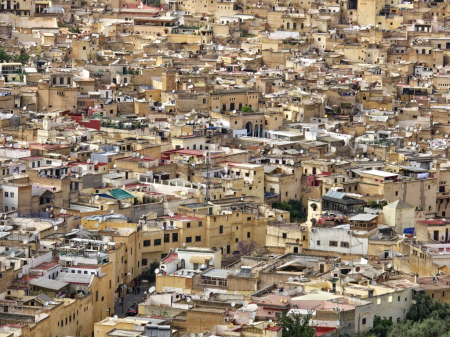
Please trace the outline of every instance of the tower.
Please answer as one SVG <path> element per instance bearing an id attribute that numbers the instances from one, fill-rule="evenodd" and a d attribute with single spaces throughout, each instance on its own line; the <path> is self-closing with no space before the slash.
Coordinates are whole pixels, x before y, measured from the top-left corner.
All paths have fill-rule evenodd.
<path id="1" fill-rule="evenodd" d="M 176 76 L 176 72 L 177 71 L 173 70 L 168 69 L 170 70 L 165 70 L 162 74 L 162 89 L 163 91 L 167 91 L 176 90 L 176 85 L 175 80 Z"/>

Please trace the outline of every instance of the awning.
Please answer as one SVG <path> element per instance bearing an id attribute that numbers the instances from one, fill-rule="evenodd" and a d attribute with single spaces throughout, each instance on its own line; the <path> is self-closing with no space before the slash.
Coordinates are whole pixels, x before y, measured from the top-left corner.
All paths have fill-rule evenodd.
<path id="1" fill-rule="evenodd" d="M 209 261 L 210 261 L 212 257 L 208 256 L 207 257 L 203 256 L 192 256 L 190 259 L 190 263 L 194 263 L 205 264 Z"/>
<path id="2" fill-rule="evenodd" d="M 339 282 L 339 278 L 334 278 L 331 280 L 331 284 L 332 282 L 333 284 L 337 282 L 338 280 Z"/>

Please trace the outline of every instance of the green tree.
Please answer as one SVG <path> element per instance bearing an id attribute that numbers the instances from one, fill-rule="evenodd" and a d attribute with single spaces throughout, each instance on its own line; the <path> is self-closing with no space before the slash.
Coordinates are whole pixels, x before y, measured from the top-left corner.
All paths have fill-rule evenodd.
<path id="1" fill-rule="evenodd" d="M 316 335 L 315 331 L 309 324 L 311 320 L 312 316 L 311 314 L 304 315 L 296 314 L 292 313 L 289 317 L 286 312 L 283 312 L 278 324 L 282 329 L 282 337 L 315 337 Z"/>
<path id="2" fill-rule="evenodd" d="M 280 202 L 276 202 L 272 203 L 272 208 L 283 210 L 290 212 L 290 217 L 293 219 L 305 219 L 306 217 L 305 211 L 304 211 L 302 203 L 298 200 L 290 199 L 287 203 L 286 201 Z"/>
<path id="3" fill-rule="evenodd" d="M 241 109 L 242 112 L 254 112 L 254 111 L 251 107 L 247 106 L 243 106 Z"/>
<path id="4" fill-rule="evenodd" d="M 79 26 L 78 25 L 74 27 L 72 27 L 68 30 L 72 33 L 81 34 L 82 32 Z"/>
<path id="5" fill-rule="evenodd" d="M 155 259 L 150 265 L 149 268 L 143 276 L 143 278 L 148 280 L 150 283 L 154 283 L 156 280 L 155 270 L 158 268 L 159 268 L 159 261 L 158 263 Z"/>
<path id="6" fill-rule="evenodd" d="M 442 320 L 450 318 L 450 305 L 447 303 L 442 303 L 438 300 L 434 300 L 428 295 L 420 292 L 415 295 L 416 304 L 411 307 L 407 315 L 407 319 L 416 322 L 420 322 L 430 318 L 442 319 Z"/>
<path id="7" fill-rule="evenodd" d="M 440 337 L 444 334 L 448 333 L 450 329 L 450 322 L 447 320 L 436 318 L 430 318 L 421 322 L 417 322 L 409 320 L 405 320 L 397 324 L 393 325 L 392 329 L 386 337 Z"/>
<path id="8" fill-rule="evenodd" d="M 355 337 L 387 337 L 388 335 L 391 331 L 393 327 L 394 323 L 390 320 L 385 318 L 381 318 L 380 316 L 374 316 L 373 328 L 366 332 L 357 334 L 356 333 Z"/>
<path id="9" fill-rule="evenodd" d="M 11 62 L 9 61 L 13 58 L 8 54 L 7 54 L 6 50 L 4 48 L 0 48 L 0 62 L 6 61 L 7 62 Z"/>
<path id="10" fill-rule="evenodd" d="M 14 56 L 13 61 L 16 62 L 24 64 L 28 62 L 30 58 L 30 56 L 28 54 L 24 53 L 23 54 L 17 55 Z"/>

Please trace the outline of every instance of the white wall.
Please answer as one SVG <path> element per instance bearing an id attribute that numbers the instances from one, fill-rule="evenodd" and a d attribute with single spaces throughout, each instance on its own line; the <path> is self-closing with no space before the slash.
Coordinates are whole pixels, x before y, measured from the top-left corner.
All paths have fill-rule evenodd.
<path id="1" fill-rule="evenodd" d="M 335 252 L 341 253 L 358 254 L 366 255 L 368 252 L 368 238 L 355 237 L 353 231 L 345 228 L 325 228 L 315 227 L 311 228 L 310 239 L 310 249 Z M 330 241 L 337 241 L 338 243 L 337 247 L 331 247 L 329 244 Z M 341 247 L 341 241 L 349 243 L 349 248 L 345 248 Z M 317 241 L 320 241 L 320 245 L 317 244 Z M 351 234 L 347 234 L 350 232 Z"/>

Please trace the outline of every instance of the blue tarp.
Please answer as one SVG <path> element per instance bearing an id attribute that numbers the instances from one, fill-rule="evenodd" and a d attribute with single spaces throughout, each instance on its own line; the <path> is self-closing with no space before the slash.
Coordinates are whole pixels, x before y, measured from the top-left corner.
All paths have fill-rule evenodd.
<path id="1" fill-rule="evenodd" d="M 404 230 L 404 234 L 412 234 L 413 236 L 415 228 L 413 227 L 409 228 L 405 228 Z"/>

